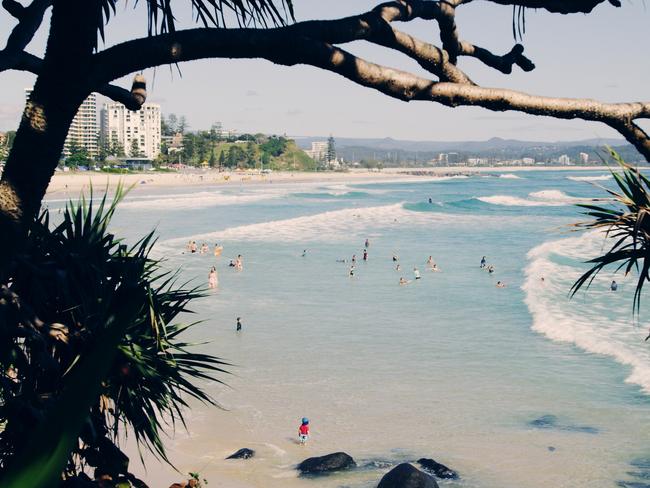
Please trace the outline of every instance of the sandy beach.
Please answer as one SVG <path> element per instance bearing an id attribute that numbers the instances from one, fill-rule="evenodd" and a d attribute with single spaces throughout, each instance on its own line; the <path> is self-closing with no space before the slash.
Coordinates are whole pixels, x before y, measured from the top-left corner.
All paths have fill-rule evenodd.
<path id="1" fill-rule="evenodd" d="M 423 181 L 427 178 L 434 178 L 477 174 L 531 171 L 592 171 L 596 170 L 609 171 L 606 166 L 586 166 L 582 167 L 568 166 L 532 166 L 496 167 L 463 167 L 387 168 L 381 171 L 351 170 L 344 172 L 275 172 L 268 174 L 261 174 L 257 172 L 219 172 L 215 170 L 191 170 L 167 173 L 149 172 L 125 174 L 115 174 L 96 172 L 82 172 L 56 173 L 52 179 L 48 188 L 48 195 L 54 195 L 69 192 L 76 192 L 89 189 L 91 185 L 96 189 L 114 188 L 121 182 L 126 186 L 167 187 L 201 185 L 231 186 L 245 184 L 268 184 L 365 182 L 398 181 Z"/>

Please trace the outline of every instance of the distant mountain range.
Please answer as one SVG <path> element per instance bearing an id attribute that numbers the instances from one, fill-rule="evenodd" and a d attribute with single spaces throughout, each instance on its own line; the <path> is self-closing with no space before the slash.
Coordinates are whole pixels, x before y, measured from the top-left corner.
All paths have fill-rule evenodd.
<path id="1" fill-rule="evenodd" d="M 365 147 L 383 150 L 424 151 L 428 152 L 435 151 L 445 152 L 454 151 L 477 151 L 550 147 L 566 147 L 585 146 L 589 147 L 618 146 L 627 144 L 624 139 L 609 138 L 551 142 L 529 141 L 506 139 L 495 137 L 485 141 L 415 141 L 399 140 L 388 137 L 379 139 L 367 138 L 335 138 L 337 148 L 352 147 Z M 306 137 L 295 139 L 300 147 L 306 149 L 311 147 L 311 143 L 317 141 L 326 141 L 328 137 Z"/>
<path id="2" fill-rule="evenodd" d="M 589 153 L 591 161 L 597 161 L 604 146 L 613 146 L 630 162 L 643 161 L 635 149 L 624 140 L 616 138 L 598 138 L 583 140 L 547 142 L 506 139 L 495 137 L 485 141 L 411 141 L 388 138 L 377 139 L 367 138 L 335 138 L 337 154 L 348 160 L 375 159 L 391 164 L 426 162 L 437 157 L 439 153 L 457 152 L 464 158 L 479 158 L 516 159 L 526 157 L 534 158 L 538 161 L 549 161 L 564 154 L 577 159 L 580 152 Z M 328 137 L 296 137 L 295 139 L 299 147 L 306 149 L 310 148 L 313 141 L 326 141 Z"/>

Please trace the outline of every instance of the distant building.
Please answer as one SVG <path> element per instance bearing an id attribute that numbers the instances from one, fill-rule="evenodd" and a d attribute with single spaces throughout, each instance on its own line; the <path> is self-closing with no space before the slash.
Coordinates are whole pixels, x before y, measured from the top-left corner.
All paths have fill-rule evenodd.
<path id="1" fill-rule="evenodd" d="M 311 149 L 305 151 L 313 160 L 320 161 L 325 160 L 327 154 L 328 146 L 328 141 L 317 141 L 311 143 Z"/>
<path id="2" fill-rule="evenodd" d="M 97 102 L 95 93 L 91 93 L 81 105 L 71 124 L 65 141 L 63 153 L 66 157 L 70 155 L 70 148 L 73 146 L 83 149 L 92 157 L 97 157 L 99 148 L 98 144 L 99 130 L 97 118 Z M 32 88 L 25 88 L 25 95 L 27 101 L 32 93 Z"/>
<path id="3" fill-rule="evenodd" d="M 447 163 L 450 165 L 456 165 L 460 163 L 461 159 L 459 154 L 455 152 L 449 152 L 451 153 L 447 153 Z"/>
<path id="4" fill-rule="evenodd" d="M 588 153 L 580 152 L 579 155 L 579 159 L 582 164 L 588 164 L 589 162 L 589 155 Z"/>
<path id="5" fill-rule="evenodd" d="M 523 165 L 532 165 L 535 163 L 535 159 L 534 158 L 524 157 L 521 161 Z"/>
<path id="6" fill-rule="evenodd" d="M 438 156 L 437 161 L 439 164 L 444 165 L 448 163 L 448 155 L 445 153 L 440 153 Z"/>
<path id="7" fill-rule="evenodd" d="M 569 156 L 565 154 L 562 154 L 558 159 L 558 161 L 560 164 L 567 165 L 571 164 L 571 160 Z"/>
<path id="8" fill-rule="evenodd" d="M 102 137 L 107 144 L 120 144 L 128 157 L 138 156 L 133 153 L 134 144 L 137 144 L 138 152 L 149 160 L 153 160 L 160 154 L 161 138 L 161 117 L 160 106 L 156 104 L 145 103 L 138 112 L 128 110 L 122 103 L 111 103 L 103 105 L 102 114 Z"/>

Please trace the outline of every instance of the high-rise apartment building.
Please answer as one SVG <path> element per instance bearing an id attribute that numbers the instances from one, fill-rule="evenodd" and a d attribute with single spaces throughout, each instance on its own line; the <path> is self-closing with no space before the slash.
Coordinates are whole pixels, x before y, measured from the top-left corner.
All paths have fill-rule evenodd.
<path id="1" fill-rule="evenodd" d="M 99 146 L 98 144 L 99 130 L 97 118 L 97 102 L 95 93 L 91 93 L 88 97 L 81 105 L 70 126 L 64 147 L 63 156 L 69 156 L 71 147 L 75 146 L 80 149 L 84 149 L 91 157 L 97 157 Z M 31 94 L 33 88 L 25 88 L 26 101 Z"/>
<path id="2" fill-rule="evenodd" d="M 145 157 L 153 160 L 160 154 L 161 138 L 161 117 L 160 106 L 156 104 L 145 103 L 140 110 L 136 112 L 128 110 L 122 103 L 110 103 L 103 106 L 101 117 L 102 139 L 109 145 L 119 144 L 123 149 L 126 155 L 132 157 Z"/>

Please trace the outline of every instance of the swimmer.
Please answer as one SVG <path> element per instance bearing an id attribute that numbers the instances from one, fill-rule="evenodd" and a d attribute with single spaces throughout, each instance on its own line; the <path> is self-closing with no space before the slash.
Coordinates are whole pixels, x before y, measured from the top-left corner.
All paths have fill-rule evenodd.
<path id="1" fill-rule="evenodd" d="M 401 268 L 400 264 L 397 264 L 395 269 L 396 271 L 400 271 L 401 269 Z"/>
<path id="2" fill-rule="evenodd" d="M 617 281 L 612 281 L 610 286 L 610 290 L 613 291 L 617 291 L 618 285 L 616 282 Z"/>
<path id="3" fill-rule="evenodd" d="M 196 253 L 197 251 L 197 245 L 195 241 L 192 241 L 191 245 L 190 246 L 190 252 L 192 253 Z"/>
<path id="4" fill-rule="evenodd" d="M 494 266 L 493 265 L 489 265 L 487 268 L 487 270 L 489 274 L 493 274 L 495 270 Z"/>
<path id="5" fill-rule="evenodd" d="M 435 272 L 439 272 L 440 270 L 440 268 L 436 265 L 438 264 L 434 263 L 433 264 L 431 268 L 431 271 Z"/>
<path id="6" fill-rule="evenodd" d="M 235 268 L 239 271 L 241 271 L 243 268 L 242 256 L 240 255 L 238 255 L 236 260 L 235 263 Z"/>
<path id="7" fill-rule="evenodd" d="M 485 268 L 486 264 L 486 256 L 483 256 L 480 262 L 480 268 Z"/>
<path id="8" fill-rule="evenodd" d="M 364 248 L 368 248 L 370 244 L 369 241 L 370 240 L 366 238 L 364 246 L 366 247 Z"/>
<path id="9" fill-rule="evenodd" d="M 363 261 L 367 261 L 368 259 L 368 255 L 367 250 L 364 249 L 363 254 Z"/>
<path id="10" fill-rule="evenodd" d="M 236 322 L 236 331 L 239 332 L 242 330 L 241 318 L 239 317 L 237 317 Z"/>
<path id="11" fill-rule="evenodd" d="M 407 280 L 402 277 L 400 277 L 399 284 L 402 285 L 406 285 L 410 283 L 411 282 Z"/>
<path id="12" fill-rule="evenodd" d="M 306 257 L 307 251 L 305 248 L 302 253 L 301 257 Z"/>
<path id="13" fill-rule="evenodd" d="M 352 265 L 349 270 L 349 277 L 354 277 L 355 266 L 353 265 Z"/>
<path id="14" fill-rule="evenodd" d="M 428 198 L 428 203 L 431 204 L 433 203 L 432 198 Z"/>
<path id="15" fill-rule="evenodd" d="M 215 267 L 211 267 L 208 278 L 208 284 L 210 289 L 214 289 L 217 288 L 218 284 L 218 279 L 217 272 Z"/>
<path id="16" fill-rule="evenodd" d="M 432 256 L 429 256 L 426 263 L 428 266 L 432 266 L 434 264 L 433 261 Z"/>
<path id="17" fill-rule="evenodd" d="M 399 258 L 398 256 L 394 254 L 392 257 L 392 261 L 395 262 L 397 262 Z"/>
<path id="18" fill-rule="evenodd" d="M 353 254 L 351 261 L 354 265 L 356 262 L 356 254 Z"/>
<path id="19" fill-rule="evenodd" d="M 234 261 L 231 259 L 228 266 L 234 268 L 236 266 Z"/>
<path id="20" fill-rule="evenodd" d="M 209 249 L 207 244 L 205 243 L 204 242 L 201 246 L 200 250 L 200 254 L 204 254 L 208 252 Z"/>
<path id="21" fill-rule="evenodd" d="M 504 288 L 506 287 L 505 283 L 504 283 L 500 281 L 498 281 L 496 285 L 497 288 Z"/>
<path id="22" fill-rule="evenodd" d="M 224 248 L 217 243 L 215 243 L 214 251 L 214 255 L 215 257 L 219 257 L 222 253 L 223 249 Z"/>
<path id="23" fill-rule="evenodd" d="M 302 418 L 301 424 L 299 428 L 298 434 L 299 442 L 302 446 L 305 444 L 309 437 L 309 419 L 305 418 Z"/>
<path id="24" fill-rule="evenodd" d="M 415 267 L 414 267 L 413 271 L 415 280 L 420 280 L 421 278 L 419 270 Z"/>

